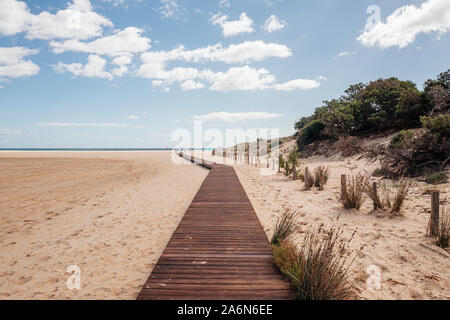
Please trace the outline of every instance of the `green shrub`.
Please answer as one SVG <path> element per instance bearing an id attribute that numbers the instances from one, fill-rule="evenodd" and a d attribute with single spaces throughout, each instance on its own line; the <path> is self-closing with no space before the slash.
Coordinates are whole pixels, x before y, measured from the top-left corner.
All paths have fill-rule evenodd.
<path id="1" fill-rule="evenodd" d="M 321 139 L 321 133 L 325 126 L 323 123 L 317 120 L 313 120 L 304 127 L 303 128 L 300 132 L 299 140 L 298 141 L 300 145 L 307 145 L 315 141 L 317 141 Z"/>
<path id="2" fill-rule="evenodd" d="M 431 184 L 439 184 L 447 182 L 447 175 L 443 172 L 436 172 L 426 176 L 426 183 Z"/>
<path id="3" fill-rule="evenodd" d="M 439 137 L 450 137 L 450 115 L 448 114 L 442 114 L 444 115 L 439 115 L 435 117 L 421 117 L 421 120 L 423 127 L 433 134 L 437 135 Z"/>
<path id="4" fill-rule="evenodd" d="M 409 147 L 413 141 L 414 139 L 414 134 L 412 130 L 402 130 L 394 135 L 391 141 L 391 147 L 395 149 L 405 149 Z"/>

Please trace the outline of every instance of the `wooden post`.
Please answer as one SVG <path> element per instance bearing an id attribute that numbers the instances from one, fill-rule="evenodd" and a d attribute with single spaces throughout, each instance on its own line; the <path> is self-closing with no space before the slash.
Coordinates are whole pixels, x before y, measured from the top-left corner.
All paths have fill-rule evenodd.
<path id="1" fill-rule="evenodd" d="M 346 176 L 347 175 L 343 174 L 341 176 L 341 199 L 345 199 L 347 190 L 346 187 Z M 306 174 L 305 175 L 306 177 Z"/>
<path id="2" fill-rule="evenodd" d="M 433 236 L 437 236 L 439 231 L 439 195 L 440 195 L 439 191 L 433 191 L 431 194 L 431 216 L 430 231 L 430 235 Z"/>
<path id="3" fill-rule="evenodd" d="M 269 158 L 267 158 L 267 170 L 269 167 Z"/>
<path id="4" fill-rule="evenodd" d="M 277 173 L 281 173 L 280 159 L 278 159 L 278 169 Z"/>
<path id="5" fill-rule="evenodd" d="M 324 190 L 323 181 L 323 170 L 319 170 L 319 191 L 323 191 Z"/>
<path id="6" fill-rule="evenodd" d="M 295 163 L 292 164 L 293 176 L 293 180 L 297 180 L 297 173 Z"/>
<path id="7" fill-rule="evenodd" d="M 375 197 L 377 194 L 377 183 L 375 182 L 373 182 L 373 193 Z M 378 208 L 376 202 L 374 202 L 374 210 L 377 210 Z"/>

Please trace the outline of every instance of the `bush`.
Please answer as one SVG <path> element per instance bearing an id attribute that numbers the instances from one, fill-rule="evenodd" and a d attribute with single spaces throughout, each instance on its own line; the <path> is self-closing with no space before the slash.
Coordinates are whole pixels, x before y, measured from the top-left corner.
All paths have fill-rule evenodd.
<path id="1" fill-rule="evenodd" d="M 450 115 L 448 114 L 443 114 L 432 118 L 430 117 L 421 117 L 421 120 L 423 127 L 427 129 L 430 133 L 434 134 L 440 138 L 443 137 L 450 137 Z"/>
<path id="2" fill-rule="evenodd" d="M 358 212 L 365 200 L 364 195 L 364 186 L 367 179 L 358 173 L 357 175 L 352 175 L 347 183 L 346 189 L 340 198 L 340 202 L 341 202 L 345 209 L 349 210 L 350 209 L 356 209 Z"/>
<path id="3" fill-rule="evenodd" d="M 302 300 L 345 300 L 354 296 L 354 289 L 352 284 L 348 277 L 348 269 L 352 261 L 348 261 L 351 253 L 348 245 L 351 240 L 345 241 L 341 240 L 342 231 L 334 229 L 327 233 L 325 238 L 322 238 L 321 230 L 308 232 L 304 240 L 299 249 L 289 242 L 284 242 L 279 246 L 273 246 L 274 262 L 280 270 L 289 280 L 295 291 L 297 299 Z"/>
<path id="4" fill-rule="evenodd" d="M 298 140 L 299 145 L 307 145 L 315 141 L 317 141 L 321 139 L 321 133 L 325 126 L 323 123 L 317 120 L 314 120 L 305 126 L 304 126 L 300 133 Z"/>
<path id="5" fill-rule="evenodd" d="M 434 185 L 443 183 L 447 182 L 447 175 L 443 172 L 436 172 L 426 176 L 426 183 L 430 184 L 434 184 Z"/>
<path id="6" fill-rule="evenodd" d="M 395 149 L 405 149 L 411 146 L 411 144 L 414 140 L 414 134 L 412 130 L 402 130 L 394 135 L 391 141 L 391 147 Z"/>
<path id="7" fill-rule="evenodd" d="M 298 231 L 298 227 L 295 223 L 295 219 L 297 215 L 296 211 L 286 210 L 277 220 L 273 235 L 272 234 L 271 244 L 279 246 L 282 242 L 286 240 L 289 236 Z"/>

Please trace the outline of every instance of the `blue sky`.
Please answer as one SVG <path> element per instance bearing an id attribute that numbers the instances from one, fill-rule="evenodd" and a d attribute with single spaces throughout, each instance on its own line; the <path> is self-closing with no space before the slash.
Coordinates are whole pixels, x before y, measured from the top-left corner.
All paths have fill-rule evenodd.
<path id="1" fill-rule="evenodd" d="M 20 1 L 14 0 L 0 0 L 0 148 L 19 147 L 77 147 L 159 147 L 172 146 L 171 133 L 178 128 L 192 130 L 194 118 L 204 120 L 204 128 L 280 128 L 282 136 L 293 133 L 293 124 L 299 117 L 311 114 L 324 100 L 338 97 L 350 84 L 394 76 L 404 80 L 412 80 L 421 88 L 424 81 L 449 68 L 450 1 L 446 0 L 409 1 L 397 0 L 374 1 L 334 0 L 299 1 L 295 0 L 121 0 Z M 381 20 L 376 20 L 377 10 L 366 10 L 372 5 L 378 6 Z"/>

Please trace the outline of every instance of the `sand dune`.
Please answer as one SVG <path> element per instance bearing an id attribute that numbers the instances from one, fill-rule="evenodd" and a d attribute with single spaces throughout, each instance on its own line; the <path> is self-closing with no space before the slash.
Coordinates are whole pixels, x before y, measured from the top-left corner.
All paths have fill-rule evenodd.
<path id="1" fill-rule="evenodd" d="M 193 164 L 177 166 L 171 163 L 169 152 L 0 152 L 0 221 L 2 232 L 0 236 L 0 299 L 134 299 L 137 295 L 208 172 Z M 71 265 L 77 265 L 81 270 L 81 290 L 70 290 L 65 286 L 69 275 L 65 269 Z"/>
<path id="2" fill-rule="evenodd" d="M 246 165 L 234 165 L 239 177 L 269 237 L 271 236 L 277 218 L 287 207 L 301 212 L 298 220 L 303 231 L 321 226 L 327 229 L 342 227 L 344 232 L 343 236 L 349 238 L 355 229 L 357 234 L 351 243 L 353 252 L 356 258 L 351 267 L 351 277 L 357 284 L 359 296 L 363 299 L 450 299 L 450 253 L 436 246 L 425 234 L 430 213 L 430 195 L 423 194 L 428 187 L 423 183 L 417 183 L 406 202 L 403 212 L 404 216 L 395 218 L 381 217 L 371 214 L 372 204 L 368 200 L 360 212 L 343 210 L 338 202 L 341 173 L 364 172 L 371 173 L 379 164 L 353 158 L 345 160 L 329 160 L 317 158 L 301 163 L 312 169 L 321 165 L 331 166 L 331 178 L 323 192 L 314 190 L 302 192 L 303 182 L 293 181 L 281 175 L 269 176 L 260 176 L 260 169 Z M 381 270 L 381 290 L 372 291 L 367 288 L 366 281 L 368 277 L 366 270 L 371 265 L 377 265 Z M 449 196 L 450 186 L 446 184 L 440 186 L 442 200 Z M 300 246 L 302 238 L 301 232 L 292 238 Z"/>

